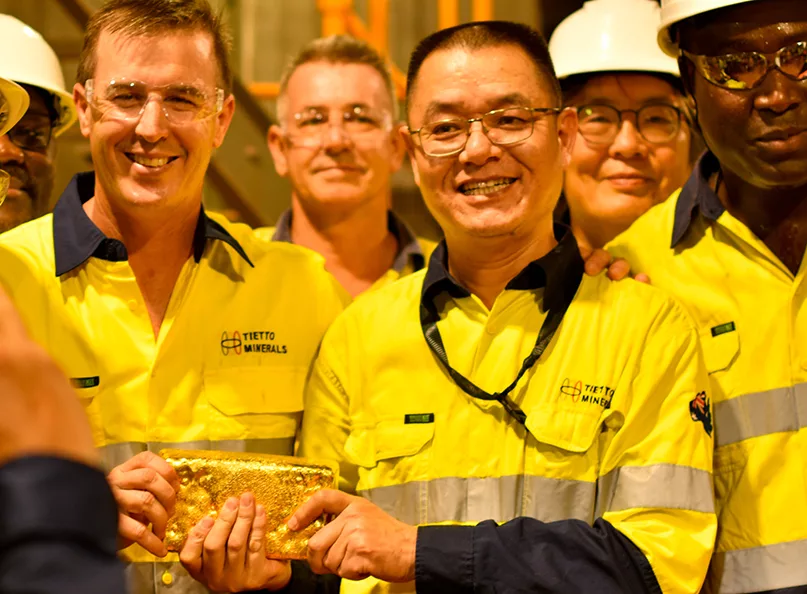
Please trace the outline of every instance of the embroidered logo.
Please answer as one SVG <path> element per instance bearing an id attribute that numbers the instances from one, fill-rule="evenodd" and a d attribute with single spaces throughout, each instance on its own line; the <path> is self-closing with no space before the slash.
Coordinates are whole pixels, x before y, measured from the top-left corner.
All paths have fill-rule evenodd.
<path id="1" fill-rule="evenodd" d="M 561 395 L 568 397 L 575 403 L 580 402 L 600 406 L 604 409 L 608 409 L 615 391 L 606 385 L 590 384 L 568 378 L 564 378 L 560 390 Z"/>
<path id="2" fill-rule="evenodd" d="M 277 344 L 276 339 L 275 332 L 271 331 L 235 331 L 231 333 L 224 331 L 221 336 L 220 344 L 222 355 L 227 356 L 232 354 L 237 355 L 244 353 L 269 354 L 273 353 L 283 355 L 288 354 L 288 347 L 284 344 Z"/>
<path id="3" fill-rule="evenodd" d="M 690 415 L 693 421 L 702 423 L 707 434 L 711 437 L 713 428 L 710 401 L 706 392 L 699 392 L 693 400 L 689 402 Z"/>

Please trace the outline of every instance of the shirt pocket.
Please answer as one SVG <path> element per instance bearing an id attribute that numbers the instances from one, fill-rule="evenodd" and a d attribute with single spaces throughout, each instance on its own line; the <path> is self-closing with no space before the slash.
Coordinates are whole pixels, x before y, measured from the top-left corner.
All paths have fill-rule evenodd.
<path id="1" fill-rule="evenodd" d="M 292 444 L 298 428 L 303 408 L 303 391 L 307 370 L 300 368 L 264 367 L 241 367 L 237 368 L 206 370 L 203 377 L 203 388 L 208 405 L 208 433 L 211 440 L 290 438 Z"/>
<path id="2" fill-rule="evenodd" d="M 105 438 L 104 425 L 102 417 L 101 400 L 100 396 L 101 392 L 101 384 L 90 387 L 78 388 L 74 386 L 74 390 L 85 411 L 90 424 L 93 440 L 96 447 L 100 447 L 105 445 Z"/>
<path id="3" fill-rule="evenodd" d="M 432 446 L 434 435 L 434 423 L 407 424 L 400 420 L 379 421 L 376 425 L 353 428 L 345 443 L 345 455 L 349 463 L 358 466 L 357 491 L 392 516 L 411 524 L 424 523 L 427 512 L 428 502 L 427 490 Z"/>
<path id="4" fill-rule="evenodd" d="M 739 342 L 739 333 L 735 330 L 714 336 L 710 327 L 699 332 L 704 359 L 707 370 L 710 374 L 725 370 L 731 366 L 738 354 L 740 345 Z"/>

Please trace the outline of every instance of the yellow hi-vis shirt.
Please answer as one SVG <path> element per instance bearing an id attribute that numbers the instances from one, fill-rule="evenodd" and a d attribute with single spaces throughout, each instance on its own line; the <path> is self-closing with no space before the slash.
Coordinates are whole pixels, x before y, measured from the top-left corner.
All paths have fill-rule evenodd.
<path id="1" fill-rule="evenodd" d="M 82 205 L 94 192 L 94 176 L 82 174 L 72 181 L 52 213 L 0 236 L 0 282 L 12 297 L 34 339 L 44 346 L 70 377 L 90 419 L 95 441 L 101 450 L 108 470 L 142 451 L 171 447 L 291 454 L 302 412 L 304 383 L 324 331 L 348 299 L 315 253 L 292 246 L 256 240 L 248 227 L 210 218 L 202 210 L 194 239 L 194 253 L 180 273 L 157 340 L 122 242 L 105 237 L 83 212 Z M 157 561 L 136 545 L 123 552 L 131 564 L 128 568 L 131 594 L 208 592 L 183 570 L 176 555 Z"/>
<path id="2" fill-rule="evenodd" d="M 553 252 L 531 264 L 512 281 L 490 309 L 453 281 L 447 271 L 444 243 L 435 250 L 428 268 L 354 302 L 332 325 L 325 337 L 307 387 L 301 453 L 340 461 L 341 488 L 361 494 L 398 519 L 413 525 L 476 523 L 490 518 L 500 523 L 524 515 L 547 522 L 574 518 L 590 523 L 602 516 L 643 551 L 664 593 L 693 593 L 701 586 L 712 551 L 716 527 L 711 481 L 712 449 L 708 415 L 693 416 L 691 409 L 698 402 L 708 405 L 707 376 L 694 327 L 684 310 L 655 288 L 630 281 L 613 283 L 603 276 L 582 278 L 557 333 L 536 365 L 523 376 L 511 397 L 526 414 L 529 434 L 496 403 L 471 398 L 453 382 L 425 341 L 418 312 L 422 293 L 432 295 L 441 315 L 438 324 L 450 365 L 490 394 L 511 384 L 534 344 L 546 315 L 542 304 L 564 291 L 565 282 L 583 265 L 570 232 Z M 342 582 L 343 592 L 385 591 L 376 581 Z M 391 591 L 414 591 L 412 584 Z"/>
<path id="3" fill-rule="evenodd" d="M 417 237 L 404 221 L 392 211 L 388 211 L 388 228 L 397 240 L 399 248 L 392 266 L 380 278 L 376 280 L 366 292 L 375 291 L 397 280 L 402 277 L 422 269 L 436 246 L 436 243 L 424 238 Z M 290 208 L 281 214 L 275 227 L 264 227 L 255 229 L 255 235 L 264 240 L 293 243 L 291 233 L 292 214 Z"/>
<path id="4" fill-rule="evenodd" d="M 792 587 L 807 587 L 807 386 L 807 270 L 804 263 L 795 277 L 761 240 L 725 209 L 708 182 L 720 167 L 716 158 L 707 152 L 680 193 L 645 214 L 607 247 L 614 255 L 626 258 L 635 271 L 649 273 L 652 283 L 672 294 L 687 308 L 697 324 L 710 377 L 714 403 L 715 439 L 714 473 L 719 524 L 716 551 L 707 582 L 712 591 L 728 594 L 776 591 Z"/>

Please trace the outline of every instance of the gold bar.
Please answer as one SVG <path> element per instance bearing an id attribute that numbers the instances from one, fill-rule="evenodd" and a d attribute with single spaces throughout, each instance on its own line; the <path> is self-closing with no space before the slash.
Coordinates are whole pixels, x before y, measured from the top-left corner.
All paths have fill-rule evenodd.
<path id="1" fill-rule="evenodd" d="M 286 523 L 296 509 L 318 490 L 326 488 L 337 488 L 338 469 L 334 466 L 300 458 L 254 453 L 165 449 L 159 453 L 175 470 L 180 480 L 174 516 L 168 522 L 165 543 L 169 551 L 180 552 L 192 528 L 207 515 L 215 517 L 229 497 L 239 497 L 246 491 L 253 492 L 257 504 L 263 505 L 267 516 L 266 539 L 267 557 L 275 559 L 305 559 L 308 541 L 327 521 L 325 515 L 303 530 L 294 533 L 288 529 Z"/>

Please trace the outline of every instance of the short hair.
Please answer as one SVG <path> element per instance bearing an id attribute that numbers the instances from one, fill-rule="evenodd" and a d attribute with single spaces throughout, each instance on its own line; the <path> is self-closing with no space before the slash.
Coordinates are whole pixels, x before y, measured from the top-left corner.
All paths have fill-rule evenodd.
<path id="1" fill-rule="evenodd" d="M 277 111 L 278 119 L 282 121 L 285 116 L 287 87 L 291 77 L 298 68 L 305 64 L 320 62 L 335 64 L 363 64 L 371 67 L 380 75 L 387 90 L 393 111 L 393 118 L 398 119 L 398 104 L 394 85 L 390 71 L 383 57 L 371 46 L 365 42 L 349 35 L 333 35 L 328 37 L 316 39 L 310 42 L 287 64 L 282 73 L 277 103 Z"/>
<path id="2" fill-rule="evenodd" d="M 561 91 L 545 38 L 539 32 L 528 25 L 505 21 L 481 21 L 463 24 L 435 32 L 424 39 L 417 45 L 410 58 L 407 75 L 406 103 L 408 112 L 417 77 L 424 62 L 431 54 L 441 50 L 459 48 L 469 50 L 477 50 L 490 47 L 511 46 L 519 47 L 530 57 L 540 74 L 544 75 L 551 86 L 551 90 L 557 105 L 560 106 L 562 99 Z"/>
<path id="3" fill-rule="evenodd" d="M 215 12 L 207 0 L 107 0 L 100 10 L 93 14 L 86 27 L 77 72 L 77 82 L 81 84 L 93 77 L 97 62 L 96 52 L 99 39 L 103 32 L 120 33 L 130 36 L 155 36 L 167 33 L 180 32 L 204 32 L 212 37 L 215 55 L 219 66 L 219 84 L 229 95 L 233 84 L 233 76 L 229 61 L 231 42 L 231 36 L 221 15 Z"/>

